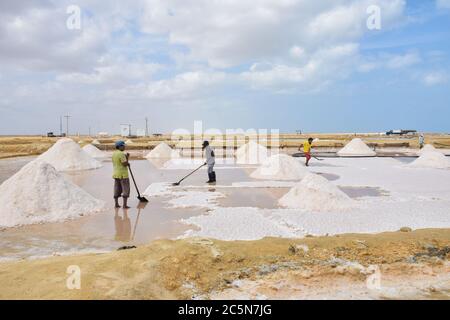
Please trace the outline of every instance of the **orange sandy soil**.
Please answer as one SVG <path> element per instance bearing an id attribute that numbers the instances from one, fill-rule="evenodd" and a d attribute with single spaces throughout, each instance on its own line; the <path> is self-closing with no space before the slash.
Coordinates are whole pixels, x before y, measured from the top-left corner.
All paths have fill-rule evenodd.
<path id="1" fill-rule="evenodd" d="M 323 297 L 338 297 L 343 288 L 360 288 L 350 298 L 365 298 L 361 291 L 369 274 L 362 269 L 374 264 L 379 267 L 385 280 L 399 286 L 412 281 L 420 282 L 425 291 L 409 298 L 450 298 L 450 250 L 450 229 L 425 229 L 411 232 L 393 232 L 377 234 L 350 234 L 326 237 L 310 237 L 299 239 L 266 238 L 258 241 L 223 241 L 195 238 L 179 240 L 159 240 L 138 248 L 102 254 L 56 257 L 39 260 L 0 263 L 0 299 L 151 299 L 230 298 L 241 297 L 256 298 L 261 294 L 268 298 L 276 299 Z M 81 290 L 70 290 L 66 288 L 67 268 L 75 264 L 81 268 Z M 240 289 L 235 289 L 237 280 L 244 283 Z M 395 295 L 385 295 L 376 298 L 399 298 Z"/>

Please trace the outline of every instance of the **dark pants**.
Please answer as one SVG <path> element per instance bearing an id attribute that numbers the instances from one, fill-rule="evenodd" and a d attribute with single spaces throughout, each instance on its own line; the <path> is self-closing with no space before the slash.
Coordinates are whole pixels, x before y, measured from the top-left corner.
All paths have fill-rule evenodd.
<path id="1" fill-rule="evenodd" d="M 128 178 L 124 178 L 126 179 L 114 179 L 115 183 L 114 184 L 114 198 L 116 199 L 122 196 L 124 198 L 128 198 L 130 194 L 130 182 Z"/>

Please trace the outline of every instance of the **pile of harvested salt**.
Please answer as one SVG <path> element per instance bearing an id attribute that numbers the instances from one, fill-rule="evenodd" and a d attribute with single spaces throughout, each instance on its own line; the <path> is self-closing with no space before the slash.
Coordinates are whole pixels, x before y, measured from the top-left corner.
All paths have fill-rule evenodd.
<path id="1" fill-rule="evenodd" d="M 348 157 L 355 156 L 375 156 L 376 154 L 373 150 L 368 147 L 360 138 L 355 138 L 339 151 L 336 153 L 340 156 L 344 156 Z"/>
<path id="2" fill-rule="evenodd" d="M 285 154 L 278 154 L 270 157 L 264 161 L 260 167 L 253 172 L 250 176 L 257 179 L 285 180 L 299 180 L 303 178 L 309 172 L 304 165 L 303 165 L 296 159 L 292 157 Z"/>
<path id="3" fill-rule="evenodd" d="M 145 157 L 149 159 L 152 158 L 162 158 L 167 159 L 174 158 L 178 158 L 179 156 L 178 152 L 174 150 L 168 145 L 163 142 L 159 144 L 146 155 Z"/>
<path id="4" fill-rule="evenodd" d="M 93 140 L 91 144 L 95 145 L 99 145 L 100 144 L 99 140 L 95 139 L 96 140 Z"/>
<path id="5" fill-rule="evenodd" d="M 432 151 L 437 152 L 443 153 L 443 154 L 445 153 L 438 149 L 436 149 L 433 145 L 429 144 L 426 144 L 424 147 L 417 152 L 417 156 L 418 154 L 419 156 L 423 154 L 424 153 Z"/>
<path id="6" fill-rule="evenodd" d="M 354 201 L 350 198 L 336 186 L 320 175 L 309 173 L 295 186 L 285 195 L 279 200 L 279 204 L 285 207 L 300 209 L 316 212 L 329 211 L 339 211 L 349 209 L 354 205 Z"/>
<path id="7" fill-rule="evenodd" d="M 268 152 L 267 148 L 253 141 L 251 141 L 237 149 L 235 153 L 236 161 L 237 164 L 259 164 L 265 161 L 268 156 Z"/>
<path id="8" fill-rule="evenodd" d="M 94 169 L 98 168 L 102 166 L 101 162 L 93 158 L 80 148 L 79 145 L 69 138 L 62 138 L 55 143 L 50 149 L 38 157 L 37 159 L 44 161 L 50 164 L 59 171 L 72 171 Z"/>
<path id="9" fill-rule="evenodd" d="M 163 164 L 162 169 L 167 170 L 182 170 L 180 169 L 188 170 L 195 169 L 202 165 L 205 161 L 203 159 L 199 158 L 175 158 L 167 161 Z"/>
<path id="10" fill-rule="evenodd" d="M 52 222 L 75 218 L 105 209 L 105 202 L 96 199 L 82 189 L 66 179 L 49 164 L 39 160 L 35 160 L 24 166 L 20 171 L 0 185 L 0 201 L 2 205 L 0 212 L 0 226 L 7 227 L 46 222 Z"/>
<path id="11" fill-rule="evenodd" d="M 422 153 L 420 157 L 410 164 L 407 166 L 413 167 L 432 168 L 441 169 L 445 169 L 450 168 L 450 161 L 445 155 L 438 151 L 426 151 Z"/>
<path id="12" fill-rule="evenodd" d="M 134 144 L 134 142 L 133 141 L 129 139 L 130 140 L 125 141 L 125 144 L 128 145 Z"/>
<path id="13" fill-rule="evenodd" d="M 82 148 L 87 154 L 94 158 L 101 159 L 106 158 L 107 156 L 104 152 L 98 149 L 98 148 L 91 144 L 88 144 Z"/>

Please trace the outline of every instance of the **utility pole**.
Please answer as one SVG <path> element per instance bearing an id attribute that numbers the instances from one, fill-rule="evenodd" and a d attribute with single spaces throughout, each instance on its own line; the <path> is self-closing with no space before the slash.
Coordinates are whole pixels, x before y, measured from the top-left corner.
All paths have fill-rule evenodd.
<path id="1" fill-rule="evenodd" d="M 69 135 L 69 118 L 72 116 L 68 115 L 63 116 L 66 118 L 66 137 L 70 136 Z"/>
<path id="2" fill-rule="evenodd" d="M 145 135 L 147 138 L 149 134 L 148 129 L 148 119 L 146 116 L 145 120 L 146 124 Z"/>
<path id="3" fill-rule="evenodd" d="M 62 136 L 63 124 L 62 116 L 60 116 L 60 136 Z"/>

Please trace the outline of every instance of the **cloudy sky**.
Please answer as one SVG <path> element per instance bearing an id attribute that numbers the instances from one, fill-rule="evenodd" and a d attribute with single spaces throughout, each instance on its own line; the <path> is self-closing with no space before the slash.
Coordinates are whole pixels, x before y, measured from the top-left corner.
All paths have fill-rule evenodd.
<path id="1" fill-rule="evenodd" d="M 0 110 L 2 117 L 0 134 L 31 134 L 52 131 L 59 132 L 59 119 L 61 115 L 71 114 L 71 131 L 83 133 L 103 131 L 118 132 L 120 123 L 130 123 L 135 128 L 144 128 L 148 116 L 151 132 L 169 132 L 177 128 L 192 130 L 194 120 L 202 120 L 204 128 L 232 129 L 236 128 L 279 129 L 283 132 L 302 130 L 308 132 L 360 132 L 407 128 L 425 131 L 450 132 L 450 0 L 130 0 L 126 1 L 64 0 L 1 0 L 0 5 Z M 73 10 L 72 4 L 81 10 L 80 29 Z M 380 29 L 376 28 L 376 12 L 375 7 L 380 9 Z"/>

